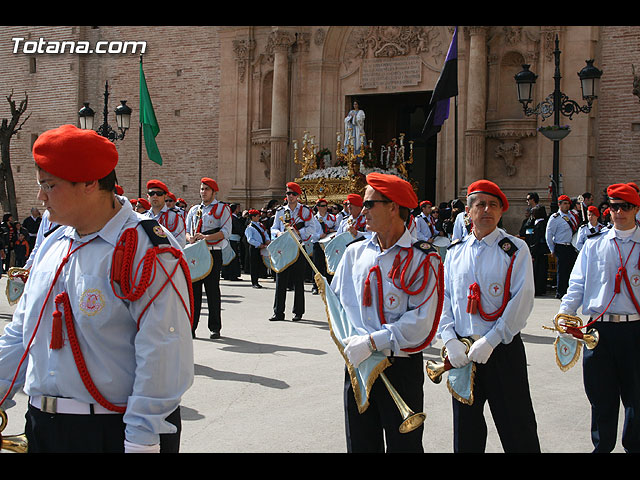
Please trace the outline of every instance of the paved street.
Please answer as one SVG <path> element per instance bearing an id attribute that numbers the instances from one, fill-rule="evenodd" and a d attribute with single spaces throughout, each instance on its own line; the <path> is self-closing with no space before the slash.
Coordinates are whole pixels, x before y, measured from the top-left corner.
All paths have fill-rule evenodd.
<path id="1" fill-rule="evenodd" d="M 293 323 L 289 314 L 285 322 L 270 322 L 275 285 L 272 280 L 262 280 L 263 290 L 252 289 L 246 274 L 241 282 L 222 281 L 223 321 L 222 339 L 210 340 L 204 307 L 194 346 L 195 358 L 195 382 L 182 401 L 182 452 L 319 453 L 339 453 L 345 451 L 342 403 L 343 361 L 331 339 L 321 298 L 310 294 L 311 284 L 306 285 L 306 313 L 302 321 Z M 561 453 L 565 452 L 586 453 L 591 451 L 590 428 L 590 409 L 582 386 L 581 363 L 564 373 L 556 366 L 553 350 L 554 333 L 543 329 L 542 325 L 551 325 L 560 301 L 550 298 L 536 298 L 533 313 L 523 334 L 529 365 L 529 376 L 542 452 Z M 433 453 L 447 453 L 452 451 L 451 397 L 444 382 L 437 385 L 425 378 L 425 416 L 424 450 Z M 16 405 L 8 410 L 9 422 L 5 434 L 21 433 L 23 427 L 26 398 L 21 394 L 15 398 Z M 0 281 L 0 327 L 4 328 L 14 308 L 8 305 L 5 294 L 6 275 Z M 487 406 L 489 433 L 487 452 L 503 452 Z M 426 350 L 425 359 L 439 359 L 441 343 L 437 343 Z M 294 293 L 288 292 L 287 313 L 291 309 Z M 623 452 L 618 440 L 617 452 Z"/>

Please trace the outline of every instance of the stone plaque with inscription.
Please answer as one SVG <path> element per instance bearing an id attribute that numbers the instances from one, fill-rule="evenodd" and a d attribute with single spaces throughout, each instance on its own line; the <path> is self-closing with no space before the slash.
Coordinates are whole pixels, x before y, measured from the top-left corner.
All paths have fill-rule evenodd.
<path id="1" fill-rule="evenodd" d="M 367 59 L 363 60 L 360 72 L 360 76 L 361 88 L 366 89 L 380 88 L 386 90 L 392 90 L 402 87 L 419 85 L 421 78 L 421 60 L 418 55 L 400 57 Z"/>

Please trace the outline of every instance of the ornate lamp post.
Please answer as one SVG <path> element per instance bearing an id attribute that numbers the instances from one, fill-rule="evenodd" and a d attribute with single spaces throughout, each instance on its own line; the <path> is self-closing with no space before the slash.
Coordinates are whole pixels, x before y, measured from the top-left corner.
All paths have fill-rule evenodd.
<path id="1" fill-rule="evenodd" d="M 593 102 L 597 97 L 597 92 L 602 71 L 593 66 L 593 60 L 586 60 L 586 65 L 578 74 L 581 82 L 582 94 L 583 99 L 588 103 L 581 107 L 577 102 L 568 98 L 560 89 L 560 55 L 558 35 L 556 34 L 554 55 L 555 59 L 554 90 L 546 99 L 533 108 L 528 107 L 533 100 L 533 87 L 538 76 L 529 70 L 530 65 L 523 65 L 523 70 L 515 75 L 518 99 L 523 104 L 523 111 L 526 116 L 536 115 L 541 117 L 543 121 L 553 114 L 554 120 L 553 127 L 547 130 L 540 130 L 544 135 L 553 140 L 553 161 L 551 212 L 557 211 L 557 199 L 559 192 L 559 141 L 571 132 L 569 127 L 560 127 L 560 114 L 572 119 L 573 115 L 580 113 L 587 113 L 591 111 Z"/>
<path id="2" fill-rule="evenodd" d="M 108 99 L 109 95 L 108 82 L 105 82 L 104 103 L 103 115 L 104 117 L 103 123 L 97 128 L 97 133 L 107 138 L 111 141 L 122 140 L 130 126 L 130 120 L 132 111 L 130 107 L 126 105 L 126 100 L 121 100 L 121 104 L 115 110 L 117 128 L 121 133 L 117 133 L 108 123 Z M 80 128 L 85 129 L 93 129 L 95 113 L 89 106 L 89 102 L 84 102 L 84 106 L 78 113 Z"/>

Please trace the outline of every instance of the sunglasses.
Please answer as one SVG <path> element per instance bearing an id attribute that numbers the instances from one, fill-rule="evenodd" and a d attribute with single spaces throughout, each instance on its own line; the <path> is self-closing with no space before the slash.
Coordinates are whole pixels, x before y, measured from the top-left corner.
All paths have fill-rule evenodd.
<path id="1" fill-rule="evenodd" d="M 388 200 L 366 200 L 364 201 L 363 202 L 363 208 L 370 209 L 376 204 L 374 203 L 389 203 L 392 201 Z"/>
<path id="2" fill-rule="evenodd" d="M 148 194 L 150 196 L 164 196 L 166 193 L 162 191 L 149 191 Z"/>
<path id="3" fill-rule="evenodd" d="M 625 202 L 621 203 L 610 203 L 608 208 L 612 211 L 617 212 L 620 208 L 624 211 L 628 211 L 635 207 L 632 204 Z"/>
<path id="4" fill-rule="evenodd" d="M 289 195 L 298 196 L 298 193 L 294 192 L 286 192 L 286 195 Z"/>
<path id="5" fill-rule="evenodd" d="M 325 204 L 318 204 L 317 207 L 326 207 L 329 205 Z"/>

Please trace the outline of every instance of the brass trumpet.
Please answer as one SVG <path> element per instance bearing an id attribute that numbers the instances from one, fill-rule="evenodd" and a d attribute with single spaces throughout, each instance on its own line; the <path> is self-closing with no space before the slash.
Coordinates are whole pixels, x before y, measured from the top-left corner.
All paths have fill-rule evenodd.
<path id="1" fill-rule="evenodd" d="M 441 350 L 441 354 L 442 362 L 438 362 L 431 360 L 427 361 L 426 368 L 427 375 L 433 383 L 439 384 L 441 382 L 443 374 L 447 371 L 453 368 L 446 354 L 446 348 L 444 345 Z M 467 354 L 473 342 L 470 338 L 461 338 L 461 341 L 466 347 Z"/>
<path id="2" fill-rule="evenodd" d="M 587 349 L 593 350 L 599 342 L 599 334 L 597 330 L 592 328 L 585 333 L 580 332 L 580 328 L 583 324 L 581 317 L 559 313 L 554 319 L 554 327 L 543 326 L 544 329 L 553 330 L 562 333 L 568 333 L 572 335 L 578 340 L 583 342 Z"/>
<path id="3" fill-rule="evenodd" d="M 2 433 L 8 422 L 7 416 L 4 410 L 0 409 L 0 450 L 12 451 L 16 453 L 26 453 L 28 448 L 27 440 L 25 434 L 7 436 L 3 436 Z"/>
<path id="4" fill-rule="evenodd" d="M 403 420 L 399 428 L 400 433 L 407 433 L 412 431 L 422 425 L 426 418 L 425 413 L 414 413 L 395 389 L 388 379 L 385 374 L 381 372 L 379 375 L 389 392 L 400 412 L 402 416 Z"/>

